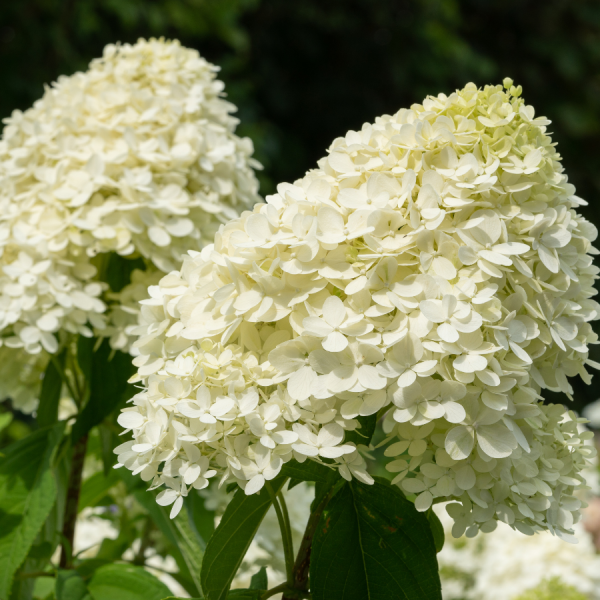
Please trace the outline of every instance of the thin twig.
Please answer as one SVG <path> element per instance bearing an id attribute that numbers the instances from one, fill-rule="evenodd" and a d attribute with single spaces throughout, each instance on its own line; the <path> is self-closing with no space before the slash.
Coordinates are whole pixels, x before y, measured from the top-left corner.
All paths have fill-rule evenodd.
<path id="1" fill-rule="evenodd" d="M 73 387 L 72 383 L 68 377 L 63 367 L 58 360 L 55 354 L 50 355 L 50 359 L 54 365 L 58 372 L 63 382 L 67 387 L 72 398 L 77 404 L 79 396 L 75 389 Z"/>
<path id="2" fill-rule="evenodd" d="M 291 544 L 291 533 L 289 529 L 289 523 L 287 523 L 277 497 L 269 481 L 265 481 L 265 486 L 272 500 L 272 503 L 275 509 L 281 532 L 285 561 L 288 586 L 292 579 L 292 574 L 294 562 L 293 548 Z"/>
<path id="3" fill-rule="evenodd" d="M 277 594 L 278 593 L 288 590 L 288 586 L 287 582 L 284 583 L 279 585 L 269 590 L 264 594 L 261 596 L 261 600 L 266 600 L 271 597 Z"/>
<path id="4" fill-rule="evenodd" d="M 293 569 L 293 575 L 289 592 L 284 592 L 282 600 L 293 600 L 298 597 L 295 592 L 307 593 L 309 589 L 309 569 L 313 538 L 322 514 L 329 502 L 344 480 L 341 480 L 331 488 L 316 508 L 310 515 L 296 559 Z"/>
<path id="5" fill-rule="evenodd" d="M 290 546 L 292 559 L 294 555 L 293 542 L 292 532 L 291 525 L 288 508 L 284 496 L 283 491 L 280 491 L 278 495 L 285 523 L 285 526 L 288 537 L 289 545 Z"/>

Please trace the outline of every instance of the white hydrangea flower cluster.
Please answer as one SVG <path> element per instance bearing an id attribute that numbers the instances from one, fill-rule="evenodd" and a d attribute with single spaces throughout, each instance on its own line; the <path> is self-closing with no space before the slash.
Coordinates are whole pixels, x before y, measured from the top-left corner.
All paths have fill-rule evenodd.
<path id="1" fill-rule="evenodd" d="M 0 399 L 10 398 L 14 407 L 26 414 L 32 413 L 38 407 L 40 389 L 47 363 L 47 355 L 43 353 L 33 355 L 28 353 L 23 349 L 14 349 L 0 346 Z"/>
<path id="2" fill-rule="evenodd" d="M 167 485 L 160 502 L 180 504 L 190 486 L 201 487 L 217 472 L 254 494 L 290 460 L 313 460 L 336 465 L 343 477 L 370 481 L 360 454 L 344 434 L 359 427 L 358 417 L 387 413 L 385 424 L 395 480 L 423 512 L 439 500 L 458 499 L 449 510 L 456 521 L 455 535 L 493 529 L 499 519 L 527 533 L 547 528 L 568 538 L 581 505 L 572 492 L 585 483 L 579 472 L 593 453 L 572 414 L 563 419 L 563 407 L 542 405 L 541 389 L 572 392 L 567 378 L 579 374 L 588 383 L 588 344 L 598 341 L 588 322 L 599 317 L 593 284 L 599 271 L 591 263 L 596 229 L 574 210 L 583 203 L 565 175 L 543 119 L 520 99 L 520 90 L 507 79 L 504 86 L 467 87 L 448 96 L 441 94 L 334 140 L 327 157 L 295 184 L 281 184 L 276 195 L 222 227 L 213 246 L 188 255 L 181 270 L 166 275 L 145 299 L 135 362 L 143 389 L 119 418 L 122 426 L 133 431 L 134 440 L 117 448 L 120 462 L 156 486 Z"/>
<path id="3" fill-rule="evenodd" d="M 104 266 L 100 256 L 111 252 L 127 258 L 143 257 L 152 281 L 158 272 L 167 272 L 180 266 L 182 255 L 190 249 L 200 249 L 212 240 L 218 227 L 259 201 L 252 141 L 233 134 L 238 121 L 230 114 L 236 108 L 223 98 L 224 83 L 214 78 L 218 68 L 204 60 L 195 50 L 183 48 L 177 41 L 141 40 L 134 45 L 108 45 L 102 57 L 91 62 L 88 72 L 60 78 L 29 111 L 15 111 L 6 122 L 0 143 L 0 327 L 2 343 L 11 348 L 21 348 L 32 354 L 57 352 L 59 331 L 90 336 L 95 328 L 101 335 L 107 324 L 107 301 L 114 306 L 109 311 L 117 316 L 109 333 L 116 348 L 127 350 L 127 335 L 115 333 L 130 307 L 127 300 L 134 292 L 126 288 L 119 297 L 105 298 L 106 285 L 97 277 Z"/>
<path id="4" fill-rule="evenodd" d="M 524 592 L 541 586 L 545 580 L 559 580 L 565 585 L 572 586 L 590 600 L 600 600 L 600 558 L 589 534 L 579 522 L 574 527 L 579 544 L 567 544 L 545 532 L 524 538 L 501 522 L 493 533 L 473 539 L 461 538 L 455 541 L 447 537 L 446 542 L 438 557 L 442 582 L 442 593 L 444 600 L 512 600 L 535 597 Z M 451 532 L 453 523 L 441 506 L 435 507 L 448 537 Z M 556 595 L 554 600 L 564 600 L 564 595 Z M 550 596 L 540 594 L 540 598 L 549 600 Z"/>

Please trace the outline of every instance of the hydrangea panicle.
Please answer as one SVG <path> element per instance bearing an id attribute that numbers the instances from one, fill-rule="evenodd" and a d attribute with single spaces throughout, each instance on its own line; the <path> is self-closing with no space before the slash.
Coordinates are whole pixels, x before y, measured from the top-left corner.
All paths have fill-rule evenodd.
<path id="1" fill-rule="evenodd" d="M 89 71 L 59 78 L 27 112 L 16 111 L 6 120 L 0 144 L 0 329 L 4 346 L 46 356 L 58 350 L 61 332 L 91 336 L 93 332 L 110 337 L 114 348 L 127 351 L 131 341 L 124 328 L 137 322 L 137 303 L 132 302 L 145 278 L 144 288 L 181 264 L 182 254 L 210 243 L 219 227 L 259 201 L 251 140 L 234 135 L 237 119 L 230 114 L 236 108 L 223 98 L 224 84 L 214 77 L 218 68 L 204 60 L 197 51 L 181 47 L 178 41 L 152 40 L 130 44 L 106 46 L 102 57 L 91 62 Z M 109 252 L 128 258 L 142 258 L 147 271 L 118 294 L 107 297 L 107 285 L 99 280 L 102 260 Z"/>
<path id="2" fill-rule="evenodd" d="M 598 271 L 592 264 L 596 228 L 575 211 L 583 202 L 568 181 L 546 127 L 550 123 L 522 101 L 520 89 L 508 82 L 479 89 L 473 83 L 448 96 L 441 94 L 336 139 L 317 168 L 293 184 L 280 184 L 276 194 L 218 230 L 214 245 L 188 254 L 181 269 L 165 276 L 144 301 L 135 362 L 143 389 L 119 418 L 135 439 L 118 447 L 119 462 L 156 486 L 166 485 L 161 501 L 176 502 L 192 487 L 203 488 L 212 474 L 236 482 L 249 493 L 256 492 L 290 460 L 315 460 L 339 469 L 341 476 L 370 482 L 364 460 L 345 434 L 359 426 L 358 417 L 385 413 L 384 428 L 393 481 L 414 498 L 418 511 L 428 510 L 433 503 L 448 499 L 456 536 L 492 530 L 499 519 L 527 534 L 546 528 L 569 540 L 582 503 L 573 494 L 585 484 L 581 472 L 594 452 L 586 442 L 592 433 L 578 431 L 579 418 L 556 405 L 544 405 L 543 389 L 573 393 L 568 378 L 577 375 L 589 382 L 588 344 L 598 342 L 589 322 L 599 317 L 594 286 Z"/>

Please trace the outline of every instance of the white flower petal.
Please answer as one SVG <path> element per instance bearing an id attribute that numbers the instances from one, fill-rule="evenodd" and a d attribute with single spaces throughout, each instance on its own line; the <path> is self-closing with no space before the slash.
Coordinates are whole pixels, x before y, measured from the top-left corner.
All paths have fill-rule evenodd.
<path id="1" fill-rule="evenodd" d="M 480 426 L 477 431 L 477 441 L 481 449 L 489 456 L 493 458 L 501 458 L 509 456 L 516 447 L 517 443 L 516 439 L 512 432 L 503 424 L 497 423 L 498 424 Z"/>
<path id="2" fill-rule="evenodd" d="M 337 331 L 331 333 L 322 341 L 322 345 L 325 350 L 329 352 L 340 352 L 344 350 L 348 345 L 348 341 L 346 337 L 341 333 Z"/>
<path id="3" fill-rule="evenodd" d="M 331 327 L 335 328 L 340 326 L 344 319 L 346 314 L 346 310 L 341 300 L 336 296 L 329 296 L 323 305 L 323 318 Z"/>
<path id="4" fill-rule="evenodd" d="M 293 374 L 288 381 L 288 392 L 293 399 L 300 400 L 306 400 L 311 394 L 313 388 L 317 380 L 317 376 L 311 367 L 306 366 L 301 368 Z"/>
<path id="5" fill-rule="evenodd" d="M 126 411 L 128 412 L 122 412 L 117 419 L 117 423 L 126 429 L 130 429 L 137 428 L 141 427 L 145 422 L 145 418 L 141 414 L 134 412 Z"/>
<path id="6" fill-rule="evenodd" d="M 465 373 L 473 373 L 484 370 L 487 366 L 487 360 L 483 356 L 474 354 L 465 354 L 456 358 L 453 363 L 454 368 L 458 371 Z"/>
<path id="7" fill-rule="evenodd" d="M 474 432 L 464 425 L 460 425 L 448 431 L 445 441 L 445 449 L 453 460 L 462 460 L 467 458 L 472 452 L 474 445 Z"/>
<path id="8" fill-rule="evenodd" d="M 254 494 L 260 491 L 263 487 L 265 483 L 265 477 L 261 474 L 257 474 L 248 481 L 245 488 L 245 494 L 250 495 Z"/>

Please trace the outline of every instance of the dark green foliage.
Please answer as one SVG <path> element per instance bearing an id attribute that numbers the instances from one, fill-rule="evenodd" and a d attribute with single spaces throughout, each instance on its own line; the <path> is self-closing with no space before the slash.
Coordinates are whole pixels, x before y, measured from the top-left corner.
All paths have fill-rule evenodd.
<path id="1" fill-rule="evenodd" d="M 359 423 L 360 426 L 356 429 L 346 434 L 344 442 L 353 442 L 357 445 L 364 445 L 368 446 L 375 431 L 377 423 L 377 415 L 373 414 L 365 417 L 359 417 L 356 419 Z"/>
<path id="2" fill-rule="evenodd" d="M 444 529 L 442 524 L 435 512 L 431 508 L 427 513 L 427 519 L 429 523 L 434 540 L 435 546 L 438 553 L 442 550 L 444 545 L 445 539 Z"/>
<path id="3" fill-rule="evenodd" d="M 89 592 L 94 600 L 141 600 L 161 600 L 170 593 L 169 589 L 155 577 L 142 568 L 137 566 L 121 564 L 112 564 L 100 567 L 94 574 L 88 585 Z"/>
<path id="4" fill-rule="evenodd" d="M 255 590 L 266 590 L 268 587 L 268 579 L 267 574 L 266 567 L 262 567 L 256 574 L 252 576 L 251 580 L 250 589 Z"/>
<path id="5" fill-rule="evenodd" d="M 426 518 L 393 486 L 378 480 L 371 486 L 353 482 L 342 487 L 333 498 L 323 513 L 313 541 L 310 570 L 312 596 L 314 600 L 415 600 L 441 600 L 441 590 L 434 541 Z"/>
<path id="6" fill-rule="evenodd" d="M 74 443 L 93 427 L 99 424 L 109 415 L 124 404 L 134 393 L 134 388 L 127 383 L 128 379 L 134 372 L 130 356 L 118 351 L 113 354 L 109 345 L 108 340 L 104 340 L 98 349 L 90 355 L 89 342 L 84 342 L 86 350 L 79 353 L 79 360 L 83 363 L 81 367 L 84 372 L 89 368 L 85 366 L 91 362 L 89 369 L 89 400 L 78 417 L 72 431 L 72 439 Z M 82 353 L 85 358 L 81 359 Z"/>
<path id="7" fill-rule="evenodd" d="M 190 515 L 197 532 L 204 542 L 204 547 L 211 536 L 215 528 L 215 512 L 208 510 L 205 506 L 204 500 L 198 493 L 192 493 L 185 499 L 185 506 Z"/>
<path id="8" fill-rule="evenodd" d="M 97 342 L 96 338 L 91 338 L 79 336 L 77 342 L 77 363 L 86 381 L 90 381 L 92 374 L 92 366 L 94 358 L 94 349 Z"/>
<path id="9" fill-rule="evenodd" d="M 81 489 L 78 507 L 80 511 L 89 506 L 94 506 L 105 497 L 108 491 L 120 481 L 119 474 L 112 470 L 107 477 L 103 472 L 96 473 L 83 482 Z"/>
<path id="10" fill-rule="evenodd" d="M 303 464 L 296 461 L 291 461 L 285 464 L 282 469 L 281 474 L 287 477 L 291 477 L 294 483 L 293 487 L 302 481 L 308 481 L 324 483 L 328 481 L 334 470 L 311 460 L 306 460 Z"/>
<path id="11" fill-rule="evenodd" d="M 62 425 L 43 429 L 4 449 L 0 468 L 0 600 L 7 600 L 15 572 L 24 561 L 53 506 L 57 495 L 55 478 L 50 468 L 51 459 L 62 432 Z"/>
<path id="12" fill-rule="evenodd" d="M 132 280 L 132 274 L 134 270 L 146 270 L 146 265 L 142 258 L 133 259 L 129 258 L 125 258 L 114 253 L 110 253 L 105 259 L 103 271 L 100 275 L 100 279 L 108 284 L 112 292 L 119 292 Z"/>
<path id="13" fill-rule="evenodd" d="M 169 519 L 169 509 L 158 505 L 154 495 L 141 490 L 134 493 L 139 503 L 148 511 L 154 522 L 165 536 L 180 552 L 197 592 L 201 592 L 200 573 L 206 542 L 198 533 L 193 517 L 191 503 L 186 500 L 184 507 L 175 519 Z"/>
<path id="14" fill-rule="evenodd" d="M 58 406 L 63 385 L 61 376 L 58 368 L 64 368 L 66 353 L 63 351 L 48 363 L 42 383 L 37 414 L 37 418 L 38 424 L 42 427 L 52 425 L 57 422 L 58 416 Z"/>
<path id="15" fill-rule="evenodd" d="M 91 600 L 88 589 L 84 580 L 77 571 L 69 570 L 62 570 L 57 573 L 56 577 L 55 592 L 56 600 Z"/>
<path id="16" fill-rule="evenodd" d="M 227 596 L 230 585 L 257 530 L 272 503 L 267 491 L 264 487 L 259 494 L 247 496 L 243 490 L 239 489 L 229 504 L 217 528 L 208 543 L 204 557 L 201 574 L 202 590 L 207 600 L 224 600 Z M 285 483 L 285 477 L 280 477 L 270 482 L 276 495 Z"/>

